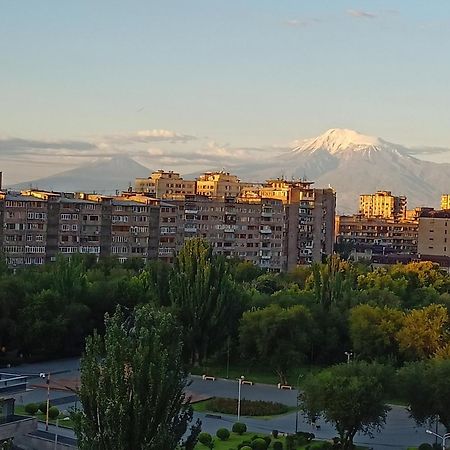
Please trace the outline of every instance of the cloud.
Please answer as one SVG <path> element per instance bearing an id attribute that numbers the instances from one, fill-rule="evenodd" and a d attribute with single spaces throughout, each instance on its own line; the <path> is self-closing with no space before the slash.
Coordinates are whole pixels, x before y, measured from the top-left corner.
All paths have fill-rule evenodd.
<path id="1" fill-rule="evenodd" d="M 408 147 L 406 150 L 408 154 L 413 155 L 436 155 L 441 154 L 450 153 L 450 148 L 442 147 L 436 147 L 426 146 L 424 147 Z"/>
<path id="2" fill-rule="evenodd" d="M 368 19 L 374 19 L 378 17 L 378 14 L 375 13 L 362 10 L 353 9 L 349 9 L 348 11 L 347 9 L 347 15 L 348 15 L 355 18 Z"/>
<path id="3" fill-rule="evenodd" d="M 310 18 L 306 19 L 289 19 L 285 21 L 284 22 L 285 25 L 289 27 L 296 28 L 305 28 L 310 26 L 321 22 L 321 20 L 317 18 Z"/>
<path id="4" fill-rule="evenodd" d="M 134 133 L 125 134 L 109 135 L 103 137 L 103 140 L 108 143 L 122 144 L 135 143 L 139 143 L 162 142 L 167 141 L 173 143 L 182 143 L 198 139 L 194 136 L 180 133 L 171 130 L 157 129 L 151 130 L 140 130 Z"/>

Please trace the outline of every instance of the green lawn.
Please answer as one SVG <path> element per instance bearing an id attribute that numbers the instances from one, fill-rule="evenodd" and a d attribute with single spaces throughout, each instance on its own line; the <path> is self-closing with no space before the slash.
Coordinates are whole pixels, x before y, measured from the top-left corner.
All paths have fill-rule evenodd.
<path id="1" fill-rule="evenodd" d="M 24 406 L 20 405 L 16 405 L 15 408 L 15 414 L 18 415 L 32 417 L 36 417 L 39 421 L 45 422 L 46 420 L 46 415 L 42 413 L 39 411 L 33 416 L 32 415 L 27 413 L 25 410 Z M 66 420 L 61 420 L 69 416 L 60 413 L 60 417 L 58 422 L 58 426 L 68 428 L 73 428 L 73 423 L 70 419 Z M 56 425 L 56 420 L 53 420 L 49 419 L 49 423 Z"/>

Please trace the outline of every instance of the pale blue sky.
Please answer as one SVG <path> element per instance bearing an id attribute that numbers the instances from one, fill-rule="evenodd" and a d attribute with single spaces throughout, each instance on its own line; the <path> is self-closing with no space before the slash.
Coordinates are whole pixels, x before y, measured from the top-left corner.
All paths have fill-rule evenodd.
<path id="1" fill-rule="evenodd" d="M 450 146 L 450 0 L 347 0 L 223 0 L 146 0 L 38 0 L 0 0 L 0 136 L 27 139 L 52 140 L 58 139 L 87 140 L 144 130 L 163 129 L 198 138 L 180 145 L 187 149 L 198 147 L 198 140 L 234 147 L 283 146 L 296 139 L 314 136 L 331 127 L 347 127 L 407 145 Z M 0 162 L 9 167 L 5 156 L 4 147 L 0 147 Z M 16 164 L 26 153 L 19 148 L 15 155 Z M 450 162 L 450 154 L 443 153 L 436 159 Z"/>

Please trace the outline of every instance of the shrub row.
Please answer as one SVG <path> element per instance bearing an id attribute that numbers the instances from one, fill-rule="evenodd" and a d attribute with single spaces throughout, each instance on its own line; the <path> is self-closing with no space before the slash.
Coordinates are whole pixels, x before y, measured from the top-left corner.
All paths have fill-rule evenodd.
<path id="1" fill-rule="evenodd" d="M 241 400 L 241 414 L 245 416 L 263 416 L 283 414 L 289 411 L 288 406 L 280 403 L 264 401 L 254 401 L 243 399 L 245 400 Z M 206 405 L 206 409 L 210 411 L 226 414 L 235 414 L 237 409 L 237 400 L 235 399 L 217 397 L 207 401 Z"/>

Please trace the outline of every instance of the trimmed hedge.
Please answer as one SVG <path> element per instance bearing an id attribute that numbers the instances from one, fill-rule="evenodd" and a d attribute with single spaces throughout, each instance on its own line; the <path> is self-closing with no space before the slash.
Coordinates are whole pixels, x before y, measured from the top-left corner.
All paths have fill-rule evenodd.
<path id="1" fill-rule="evenodd" d="M 232 428 L 232 432 L 236 433 L 236 434 L 240 435 L 244 434 L 247 430 L 247 427 L 245 423 L 239 422 L 237 422 L 233 424 Z"/>
<path id="2" fill-rule="evenodd" d="M 25 405 L 24 410 L 25 408 L 25 412 L 29 414 L 34 415 L 37 413 L 39 408 L 37 404 L 33 403 L 28 403 L 30 404 Z"/>
<path id="3" fill-rule="evenodd" d="M 58 408 L 54 406 L 53 406 L 49 408 L 49 410 L 48 415 L 51 420 L 55 420 L 59 416 L 60 412 Z"/>
<path id="4" fill-rule="evenodd" d="M 205 432 L 201 432 L 198 437 L 198 441 L 203 444 L 207 446 L 212 442 L 212 437 L 209 433 Z"/>
<path id="5" fill-rule="evenodd" d="M 230 433 L 228 429 L 224 428 L 221 428 L 217 430 L 216 435 L 221 441 L 225 441 L 229 439 L 230 435 Z"/>
<path id="6" fill-rule="evenodd" d="M 244 416 L 262 416 L 277 415 L 286 413 L 290 410 L 288 406 L 280 403 L 264 401 L 254 401 L 243 399 L 241 402 L 241 414 Z M 237 409 L 237 400 L 235 399 L 217 397 L 207 401 L 205 405 L 206 410 L 226 414 L 235 414 Z"/>

